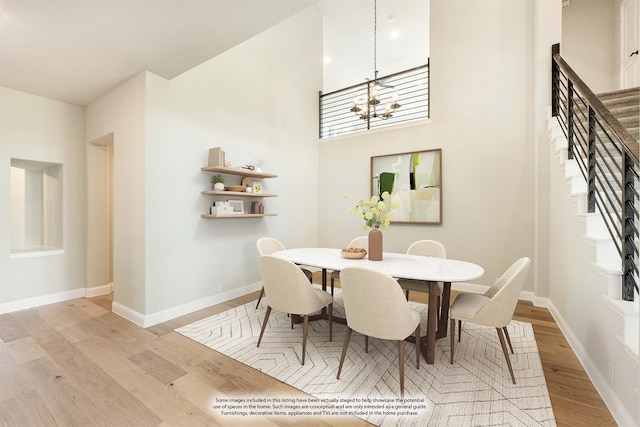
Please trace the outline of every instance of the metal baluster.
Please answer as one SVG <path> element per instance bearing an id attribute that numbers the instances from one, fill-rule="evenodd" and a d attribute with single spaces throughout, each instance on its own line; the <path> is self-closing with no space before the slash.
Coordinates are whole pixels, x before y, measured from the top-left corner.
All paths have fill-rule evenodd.
<path id="1" fill-rule="evenodd" d="M 623 275 L 622 282 L 621 298 L 625 301 L 634 301 L 634 287 L 635 283 L 634 276 L 634 262 L 635 252 L 633 247 L 635 239 L 633 223 L 635 215 L 633 207 L 635 194 L 633 190 L 634 180 L 631 170 L 634 166 L 634 162 L 626 151 L 627 150 L 623 150 L 623 166 L 622 170 L 623 176 L 623 211 L 622 234 L 623 238 L 622 243 L 622 251 L 623 255 L 622 260 L 623 265 L 622 267 Z"/>
<path id="2" fill-rule="evenodd" d="M 588 207 L 587 209 L 589 213 L 594 213 L 596 206 L 596 156 L 595 141 L 596 137 L 595 132 L 595 125 L 596 123 L 595 112 L 589 104 L 588 111 L 588 122 L 589 120 L 588 129 L 588 174 L 588 186 L 587 203 Z"/>

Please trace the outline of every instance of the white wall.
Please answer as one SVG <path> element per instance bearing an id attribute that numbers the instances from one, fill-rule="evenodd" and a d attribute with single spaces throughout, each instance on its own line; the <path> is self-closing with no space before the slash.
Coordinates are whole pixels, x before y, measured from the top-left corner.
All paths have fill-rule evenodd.
<path id="1" fill-rule="evenodd" d="M 325 93 L 365 82 L 365 78 L 373 79 L 374 75 L 373 47 L 374 37 L 374 5 L 372 0 L 324 0 L 320 5 L 323 17 L 323 53 L 324 59 L 322 91 Z M 429 57 L 429 0 L 377 0 L 377 69 L 381 77 L 421 65 L 426 64 Z"/>
<path id="2" fill-rule="evenodd" d="M 317 143 L 318 91 L 321 86 L 322 23 L 320 14 L 313 8 L 168 82 L 156 77 L 148 80 L 146 173 L 147 187 L 146 200 L 147 208 L 146 223 L 148 312 L 152 313 L 200 300 L 260 281 L 255 243 L 260 236 L 273 236 L 288 246 L 317 245 L 318 227 L 318 147 Z M 211 174 L 199 170 L 207 165 L 209 148 L 221 146 L 234 166 L 263 162 L 262 171 L 277 174 L 279 178 L 262 180 L 263 191 L 278 194 L 277 198 L 262 199 L 266 212 L 276 212 L 279 216 L 247 219 L 203 219 L 200 215 L 207 212 L 214 199 L 199 193 L 210 188 Z M 227 184 L 238 184 L 241 178 L 229 176 Z M 249 205 L 253 199 L 245 199 L 245 210 Z"/>
<path id="3" fill-rule="evenodd" d="M 42 209 L 43 224 L 42 243 L 46 246 L 54 248 L 61 248 L 63 245 L 63 197 L 64 177 L 62 165 L 55 165 L 42 170 L 42 176 L 43 198 L 43 211 Z"/>
<path id="4" fill-rule="evenodd" d="M 617 1 L 609 0 L 572 0 L 568 7 L 563 8 L 562 15 L 562 31 L 561 54 L 565 60 L 592 90 L 595 94 L 611 91 L 618 89 L 619 73 L 619 56 L 616 42 L 619 40 L 619 5 Z"/>
<path id="5" fill-rule="evenodd" d="M 46 244 L 43 238 L 44 232 L 44 217 L 43 219 L 44 205 L 43 170 L 39 169 L 25 169 L 25 197 L 26 201 L 25 210 L 25 246 L 30 247 L 36 247 Z"/>
<path id="6" fill-rule="evenodd" d="M 25 220 L 26 212 L 26 169 L 14 167 L 10 167 L 10 190 L 11 194 L 9 202 L 10 208 L 10 233 L 11 231 L 10 241 L 11 247 L 21 246 L 25 246 L 26 238 L 26 224 Z"/>
<path id="7" fill-rule="evenodd" d="M 89 105 L 86 109 L 86 132 L 85 141 L 99 141 L 113 134 L 114 166 L 114 210 L 113 214 L 114 228 L 114 296 L 115 306 L 121 305 L 139 313 L 146 313 L 145 290 L 146 273 L 145 234 L 145 193 L 146 189 L 145 174 L 146 163 L 145 158 L 145 101 L 147 73 L 142 73 Z M 93 257 L 104 257 L 104 240 L 88 241 L 89 255 Z M 105 227 L 103 222 L 93 222 L 89 219 L 90 236 L 101 232 L 94 227 Z M 93 156 L 88 156 L 84 161 L 90 174 L 95 165 Z M 93 265 L 100 262 L 100 258 L 92 258 L 89 263 Z M 89 154 L 96 148 L 90 147 Z"/>
<path id="8" fill-rule="evenodd" d="M 363 233 L 360 219 L 348 213 L 348 208 L 360 199 L 369 197 L 370 156 L 442 147 L 442 180 L 443 221 L 441 226 L 393 224 L 384 232 L 385 250 L 402 252 L 416 239 L 434 239 L 443 242 L 450 257 L 476 262 L 485 268 L 485 275 L 479 282 L 490 283 L 518 258 L 524 256 L 534 257 L 534 150 L 531 120 L 533 113 L 532 47 L 533 4 L 525 1 L 493 1 L 431 1 L 431 120 L 428 124 L 324 140 L 320 144 L 320 197 L 321 245 L 342 247 L 353 237 Z M 533 290 L 533 274 L 529 274 L 525 289 Z M 342 193 L 349 193 L 350 200 L 343 200 Z"/>
<path id="9" fill-rule="evenodd" d="M 83 141 L 84 127 L 84 110 L 80 107 L 0 87 L 0 186 L 0 283 L 0 303 L 7 304 L 14 302 L 47 295 L 59 294 L 85 288 L 86 212 L 86 175 L 84 158 L 85 154 Z M 59 255 L 14 259 L 10 258 L 11 243 L 10 158 L 23 159 L 63 164 L 63 233 L 62 238 L 64 253 Z"/>
<path id="10" fill-rule="evenodd" d="M 317 91 L 321 86 L 322 22 L 317 9 L 311 9 L 170 81 L 148 73 L 139 76 L 87 107 L 87 141 L 100 140 L 113 132 L 115 187 L 114 191 L 115 307 L 126 313 L 128 309 L 145 324 L 161 321 L 185 311 L 214 303 L 217 295 L 229 295 L 248 284 L 258 288 L 259 275 L 256 262 L 246 261 L 257 258 L 255 242 L 261 236 L 274 236 L 289 246 L 317 244 L 318 231 L 316 190 L 318 186 Z M 221 146 L 235 166 L 263 161 L 263 171 L 278 174 L 278 179 L 263 180 L 264 191 L 278 194 L 277 198 L 263 199 L 266 210 L 278 213 L 277 217 L 242 219 L 203 219 L 200 215 L 207 212 L 214 199 L 199 193 L 209 188 L 210 174 L 199 170 L 208 163 L 208 148 Z M 95 247 L 96 258 L 103 251 Z"/>
<path id="11" fill-rule="evenodd" d="M 534 40 L 533 54 L 534 60 L 533 72 L 534 98 L 534 106 L 532 126 L 535 137 L 535 151 L 534 155 L 536 188 L 534 196 L 535 200 L 534 206 L 535 214 L 535 244 L 533 276 L 534 284 L 534 293 L 539 297 L 549 296 L 549 255 L 550 224 L 549 211 L 550 207 L 549 194 L 549 153 L 551 149 L 548 136 L 548 119 L 550 115 L 551 95 L 551 54 L 552 46 L 560 42 L 562 30 L 562 16 L 561 1 L 536 1 L 534 5 L 534 24 L 533 28 Z"/>
<path id="12" fill-rule="evenodd" d="M 589 242 L 585 237 L 586 230 L 584 216 L 581 221 L 576 213 L 577 199 L 570 194 L 570 183 L 565 179 L 564 168 L 559 166 L 558 156 L 552 152 L 550 174 L 550 239 L 549 262 L 550 266 L 549 285 L 553 310 L 559 314 L 557 321 L 583 363 L 592 380 L 615 416 L 620 425 L 634 425 L 621 420 L 633 418 L 636 426 L 639 422 L 637 387 L 640 376 L 637 359 L 626 349 L 618 336 L 622 334 L 624 318 L 613 310 L 607 297 L 608 285 L 605 274 L 595 265 L 596 241 Z M 623 405 L 626 415 L 620 410 L 619 404 Z"/>

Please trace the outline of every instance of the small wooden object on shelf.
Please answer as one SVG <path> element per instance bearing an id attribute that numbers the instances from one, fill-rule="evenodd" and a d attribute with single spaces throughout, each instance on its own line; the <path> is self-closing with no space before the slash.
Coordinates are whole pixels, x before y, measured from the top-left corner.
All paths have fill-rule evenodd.
<path id="1" fill-rule="evenodd" d="M 208 163 L 209 167 L 224 166 L 225 164 L 225 154 L 221 147 L 217 147 L 209 149 L 209 156 Z"/>
<path id="2" fill-rule="evenodd" d="M 244 168 L 234 168 L 222 166 L 210 166 L 201 168 L 202 171 L 215 173 L 219 173 L 239 176 L 243 177 L 240 185 L 227 185 L 224 190 L 210 190 L 200 191 L 204 195 L 221 196 L 252 197 L 256 198 L 277 197 L 277 194 L 254 191 L 246 192 L 247 184 L 249 184 L 249 188 L 254 189 L 252 178 L 256 179 L 277 178 L 277 175 L 266 173 Z M 200 215 L 204 218 L 243 218 L 256 217 L 275 216 L 278 214 L 272 213 L 265 213 L 263 204 L 259 201 L 254 213 L 254 205 L 252 202 L 251 213 L 245 213 L 244 207 L 241 213 L 237 212 L 229 215 L 223 214 L 219 214 L 215 215 L 211 213 Z"/>

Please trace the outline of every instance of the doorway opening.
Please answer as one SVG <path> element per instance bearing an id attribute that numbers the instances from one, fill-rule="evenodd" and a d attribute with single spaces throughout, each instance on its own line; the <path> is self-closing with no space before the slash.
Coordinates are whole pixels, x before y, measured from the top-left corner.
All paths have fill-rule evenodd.
<path id="1" fill-rule="evenodd" d="M 87 149 L 87 189 L 88 193 L 87 202 L 87 278 L 88 296 L 94 296 L 115 292 L 114 261 L 114 153 L 113 134 L 109 134 L 88 143 Z"/>

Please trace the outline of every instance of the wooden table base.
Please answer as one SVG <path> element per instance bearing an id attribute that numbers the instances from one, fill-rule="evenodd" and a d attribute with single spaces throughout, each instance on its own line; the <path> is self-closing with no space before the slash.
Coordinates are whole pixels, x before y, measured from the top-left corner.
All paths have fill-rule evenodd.
<path id="1" fill-rule="evenodd" d="M 435 360 L 435 340 L 446 337 L 447 335 L 448 316 L 450 300 L 450 293 L 451 283 L 445 282 L 443 288 L 443 293 L 441 297 L 441 307 L 437 307 L 437 282 L 427 282 L 429 289 L 427 328 L 427 334 L 421 336 L 420 350 L 424 357 L 427 364 L 434 364 Z M 408 336 L 405 341 L 415 343 L 415 336 Z M 440 312 L 440 318 L 437 319 L 438 309 Z"/>

